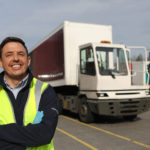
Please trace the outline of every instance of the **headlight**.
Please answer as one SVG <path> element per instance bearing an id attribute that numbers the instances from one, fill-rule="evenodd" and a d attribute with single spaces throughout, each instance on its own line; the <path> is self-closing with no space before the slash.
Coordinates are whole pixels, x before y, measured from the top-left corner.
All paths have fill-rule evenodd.
<path id="1" fill-rule="evenodd" d="M 106 93 L 96 93 L 97 97 L 108 97 L 108 94 Z"/>

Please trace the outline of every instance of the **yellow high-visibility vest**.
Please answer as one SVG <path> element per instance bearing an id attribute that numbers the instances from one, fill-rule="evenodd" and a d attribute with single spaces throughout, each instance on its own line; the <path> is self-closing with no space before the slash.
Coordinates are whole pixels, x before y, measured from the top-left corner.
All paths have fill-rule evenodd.
<path id="1" fill-rule="evenodd" d="M 27 100 L 26 105 L 24 109 L 24 119 L 23 121 L 25 126 L 30 123 L 33 123 L 34 120 L 37 112 L 38 110 L 39 105 L 40 101 L 40 98 L 44 90 L 48 85 L 47 83 L 44 83 L 40 81 L 35 78 L 33 78 L 30 86 L 29 95 Z M 7 94 L 3 88 L 4 87 L 0 86 L 0 125 L 4 125 L 12 123 L 16 123 L 16 122 L 12 105 L 10 100 Z M 53 139 L 50 144 L 42 145 L 43 146 L 33 147 L 27 148 L 27 150 L 54 150 Z"/>

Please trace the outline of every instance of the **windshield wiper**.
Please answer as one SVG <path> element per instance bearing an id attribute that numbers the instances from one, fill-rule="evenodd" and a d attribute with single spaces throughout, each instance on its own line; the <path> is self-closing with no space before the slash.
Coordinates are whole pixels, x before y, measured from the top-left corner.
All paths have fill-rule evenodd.
<path id="1" fill-rule="evenodd" d="M 112 71 L 110 70 L 108 71 L 109 75 L 113 76 L 111 77 L 115 79 L 116 78 Z"/>

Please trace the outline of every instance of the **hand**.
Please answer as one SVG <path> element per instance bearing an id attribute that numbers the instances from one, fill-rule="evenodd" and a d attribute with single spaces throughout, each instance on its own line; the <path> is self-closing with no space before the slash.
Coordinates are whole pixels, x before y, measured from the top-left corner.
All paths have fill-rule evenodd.
<path id="1" fill-rule="evenodd" d="M 42 111 L 38 111 L 33 122 L 33 124 L 37 124 L 41 122 L 44 115 L 44 112 Z"/>

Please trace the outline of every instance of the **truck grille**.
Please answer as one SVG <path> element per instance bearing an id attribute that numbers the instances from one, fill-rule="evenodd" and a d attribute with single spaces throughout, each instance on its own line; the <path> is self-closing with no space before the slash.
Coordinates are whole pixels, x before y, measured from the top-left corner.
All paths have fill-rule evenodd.
<path id="1" fill-rule="evenodd" d="M 109 102 L 105 101 L 99 103 L 98 110 L 99 110 L 99 114 L 114 116 L 135 115 L 139 114 L 146 111 L 150 108 L 150 100 L 148 99 L 144 100 L 146 99 L 142 99 L 136 100 L 129 99 L 127 100 L 113 100 L 113 102 Z"/>
<path id="2" fill-rule="evenodd" d="M 132 93 L 116 93 L 116 95 L 132 95 L 141 94 L 139 92 L 136 92 Z"/>

